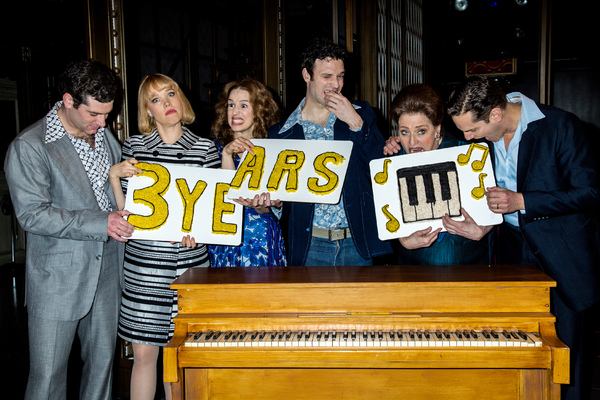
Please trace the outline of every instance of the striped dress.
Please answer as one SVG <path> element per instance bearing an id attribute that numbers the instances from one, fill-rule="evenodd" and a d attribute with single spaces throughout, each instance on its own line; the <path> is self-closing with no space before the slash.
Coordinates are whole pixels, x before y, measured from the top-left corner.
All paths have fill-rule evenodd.
<path id="1" fill-rule="evenodd" d="M 124 274 L 125 285 L 123 289 L 119 320 L 118 335 L 125 340 L 136 343 L 164 346 L 173 335 L 174 327 L 172 319 L 177 313 L 177 301 L 176 292 L 169 287 L 173 280 L 191 267 L 210 267 L 206 245 L 200 244 L 193 248 L 187 248 L 178 243 L 155 241 L 143 241 L 129 240 L 125 250 Z M 184 127 L 184 134 L 175 144 L 164 144 L 156 130 L 148 136 L 135 135 L 127 139 L 122 148 L 123 159 L 134 158 L 141 162 L 167 163 L 182 166 L 191 166 L 203 168 L 220 168 L 220 160 L 218 152 L 212 141 L 199 137 Z M 125 192 L 127 187 L 127 179 L 122 179 L 122 185 Z"/>

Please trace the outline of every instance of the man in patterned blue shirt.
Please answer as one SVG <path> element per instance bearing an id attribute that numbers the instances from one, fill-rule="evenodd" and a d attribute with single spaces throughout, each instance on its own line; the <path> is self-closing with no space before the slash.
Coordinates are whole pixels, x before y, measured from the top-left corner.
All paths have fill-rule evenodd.
<path id="1" fill-rule="evenodd" d="M 123 257 L 123 244 L 133 231 L 133 226 L 123 219 L 128 212 L 118 210 L 108 179 L 109 168 L 121 159 L 121 145 L 104 125 L 122 85 L 114 72 L 98 62 L 81 61 L 70 64 L 59 78 L 58 88 L 62 98 L 45 117 L 24 130 L 10 145 L 5 162 L 6 177 L 18 221 L 27 234 L 26 263 L 26 301 L 28 316 L 30 370 L 25 399 L 66 399 L 67 366 L 75 334 L 80 338 L 83 364 L 80 399 L 111 399 L 112 367 L 116 338 L 121 289 Z"/>
<path id="2" fill-rule="evenodd" d="M 384 141 L 376 125 L 376 116 L 367 102 L 350 101 L 340 93 L 344 85 L 346 50 L 326 39 L 314 39 L 302 56 L 302 76 L 307 85 L 306 96 L 286 121 L 275 125 L 269 129 L 269 138 L 279 139 L 332 140 L 352 140 L 353 147 L 340 202 L 334 205 L 299 203 L 288 202 L 284 206 L 284 213 L 288 218 L 288 264 L 293 265 L 322 266 L 371 265 L 373 257 L 392 253 L 391 245 L 378 239 L 369 170 L 369 163 L 372 159 L 381 158 Z"/>

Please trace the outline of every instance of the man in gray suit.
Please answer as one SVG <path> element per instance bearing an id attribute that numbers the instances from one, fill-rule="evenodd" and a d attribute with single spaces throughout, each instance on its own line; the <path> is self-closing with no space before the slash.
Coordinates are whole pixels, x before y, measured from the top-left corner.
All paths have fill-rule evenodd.
<path id="1" fill-rule="evenodd" d="M 84 362 L 80 392 L 80 399 L 111 399 L 112 371 L 121 289 L 123 244 L 133 231 L 133 227 L 123 218 L 128 212 L 118 211 L 108 179 L 109 168 L 121 160 L 120 144 L 104 126 L 120 88 L 120 81 L 114 72 L 98 62 L 81 61 L 70 64 L 59 78 L 58 88 L 62 98 L 46 116 L 23 131 L 10 145 L 5 162 L 5 172 L 18 221 L 27 233 L 26 266 L 26 303 L 28 314 L 30 370 L 25 399 L 65 399 L 68 358 L 76 333 L 81 341 L 81 356 Z"/>

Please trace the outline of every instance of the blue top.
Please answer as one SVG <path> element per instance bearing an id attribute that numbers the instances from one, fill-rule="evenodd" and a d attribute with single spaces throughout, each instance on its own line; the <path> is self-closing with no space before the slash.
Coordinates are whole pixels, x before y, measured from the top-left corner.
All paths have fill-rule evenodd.
<path id="1" fill-rule="evenodd" d="M 208 245 L 211 267 L 241 267 L 268 266 L 287 266 L 286 262 L 284 242 L 279 222 L 273 213 L 260 214 L 250 207 L 244 207 L 244 223 L 241 246 Z M 215 140 L 216 146 L 222 159 L 223 145 Z M 234 161 L 237 168 L 241 159 L 237 154 Z"/>
<path id="2" fill-rule="evenodd" d="M 490 248 L 487 234 L 479 241 L 474 241 L 457 235 L 453 235 L 447 232 L 442 232 L 431 246 L 424 248 L 410 250 L 405 248 L 400 244 L 398 248 L 399 257 L 397 262 L 401 265 L 477 265 L 481 264 L 486 265 L 490 265 Z M 458 140 L 444 132 L 442 141 L 438 149 L 449 148 L 469 144 L 466 142 Z M 406 154 L 402 148 L 399 154 Z"/>
<path id="3" fill-rule="evenodd" d="M 285 122 L 284 126 L 280 129 L 280 133 L 288 130 L 297 124 L 303 127 L 304 137 L 307 140 L 334 140 L 334 126 L 337 119 L 336 114 L 330 113 L 327 123 L 325 127 L 319 125 L 302 119 L 302 110 L 305 103 L 305 99 L 303 99 L 296 109 L 292 113 Z M 315 204 L 315 209 L 313 223 L 313 227 L 328 229 L 333 229 L 348 228 L 348 223 L 343 204 L 343 194 L 337 204 Z M 354 105 L 355 109 L 361 107 Z"/>

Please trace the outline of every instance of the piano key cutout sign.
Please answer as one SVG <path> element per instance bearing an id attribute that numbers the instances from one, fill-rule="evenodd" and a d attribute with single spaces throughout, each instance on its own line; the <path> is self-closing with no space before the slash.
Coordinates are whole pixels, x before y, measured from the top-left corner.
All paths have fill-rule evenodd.
<path id="1" fill-rule="evenodd" d="M 460 208 L 464 208 L 479 225 L 494 225 L 502 222 L 502 216 L 492 213 L 489 209 L 485 200 L 485 187 L 496 186 L 492 167 L 489 161 L 489 149 L 486 144 L 473 144 L 463 146 L 420 153 L 403 155 L 371 161 L 370 166 L 376 211 L 379 237 L 383 240 L 407 236 L 418 230 L 431 226 L 434 230 L 440 227 L 444 230 L 441 219 L 446 214 L 455 219 L 460 220 L 464 219 Z"/>

